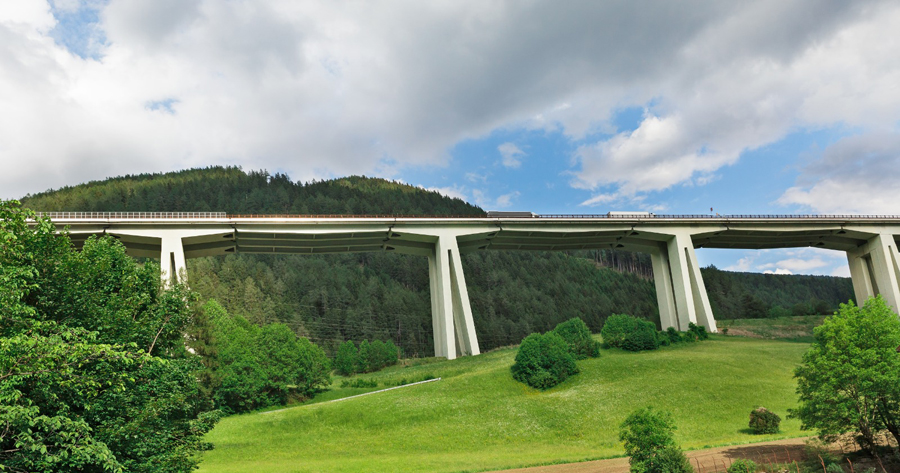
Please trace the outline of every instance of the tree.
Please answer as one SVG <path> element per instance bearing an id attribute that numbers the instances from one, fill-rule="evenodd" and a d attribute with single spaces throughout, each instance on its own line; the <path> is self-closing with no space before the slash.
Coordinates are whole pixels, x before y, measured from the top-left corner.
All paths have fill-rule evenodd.
<path id="1" fill-rule="evenodd" d="M 126 255 L 123 246 L 110 237 L 88 239 L 82 251 L 75 251 L 66 234 L 57 234 L 49 220 L 36 219 L 31 227 L 26 222 L 35 215 L 13 202 L 0 202 L 0 466 L 11 471 L 60 472 L 77 471 L 190 472 L 199 461 L 197 452 L 212 447 L 201 439 L 219 417 L 200 390 L 196 378 L 197 360 L 185 350 L 182 334 L 191 314 L 188 306 L 194 296 L 180 285 L 168 290 L 160 288 L 159 267 L 151 263 L 140 265 Z"/>
<path id="2" fill-rule="evenodd" d="M 578 369 L 565 341 L 557 334 L 553 332 L 543 334 L 533 333 L 523 340 L 516 355 L 515 362 L 511 368 L 513 378 L 530 386 L 544 390 L 559 384 L 570 376 L 578 373 Z"/>
<path id="3" fill-rule="evenodd" d="M 582 319 L 575 317 L 559 324 L 554 328 L 554 332 L 561 336 L 566 341 L 570 351 L 576 359 L 582 359 L 599 356 L 599 342 L 593 339 L 590 330 Z"/>
<path id="4" fill-rule="evenodd" d="M 798 383 L 799 407 L 790 414 L 800 419 L 804 429 L 816 429 L 824 440 L 849 432 L 856 432 L 861 446 L 871 451 L 876 447 L 876 432 L 885 428 L 900 442 L 900 385 L 896 382 L 900 375 L 900 320 L 879 295 L 870 299 L 860 308 L 851 302 L 842 305 L 837 313 L 827 318 L 814 332 L 815 340 L 795 372 Z"/>
<path id="5" fill-rule="evenodd" d="M 674 441 L 675 424 L 670 413 L 663 411 L 657 411 L 648 406 L 634 412 L 621 424 L 619 438 L 623 443 L 630 462 L 630 472 L 635 473 L 692 473 L 693 470 L 684 454 Z"/>
<path id="6" fill-rule="evenodd" d="M 334 366 L 337 372 L 342 375 L 347 376 L 355 374 L 358 363 L 358 350 L 353 341 L 349 340 L 341 344 L 335 355 L 334 362 Z"/>
<path id="7" fill-rule="evenodd" d="M 209 390 L 213 395 L 217 407 L 229 412 L 241 412 L 276 404 L 284 404 L 293 397 L 310 397 L 330 383 L 330 363 L 322 349 L 303 338 L 298 338 L 285 324 L 270 324 L 260 327 L 250 323 L 241 316 L 228 314 L 214 299 L 204 305 L 203 310 L 209 325 L 211 335 L 204 345 L 206 373 L 202 378 L 207 380 Z"/>

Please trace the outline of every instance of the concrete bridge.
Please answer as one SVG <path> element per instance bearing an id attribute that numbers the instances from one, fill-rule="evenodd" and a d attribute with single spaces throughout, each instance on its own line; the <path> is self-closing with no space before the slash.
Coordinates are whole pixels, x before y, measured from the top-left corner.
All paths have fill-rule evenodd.
<path id="1" fill-rule="evenodd" d="M 857 302 L 880 293 L 896 312 L 900 306 L 900 256 L 897 249 L 897 238 L 900 234 L 900 216 L 820 215 L 656 215 L 647 213 L 595 215 L 535 215 L 527 213 L 502 213 L 487 217 L 230 215 L 223 213 L 102 213 L 60 212 L 44 214 L 59 227 L 67 227 L 77 247 L 92 234 L 109 234 L 119 239 L 133 256 L 159 258 L 164 280 L 168 283 L 186 278 L 186 258 L 242 253 L 267 254 L 315 254 L 384 251 L 428 257 L 435 355 L 454 359 L 457 355 L 480 354 L 460 254 L 490 250 L 554 251 L 615 248 L 650 253 L 652 262 L 662 328 L 674 327 L 684 331 L 691 321 L 715 333 L 716 327 L 694 248 L 766 249 L 773 248 L 812 247 L 843 251 L 847 255 Z"/>

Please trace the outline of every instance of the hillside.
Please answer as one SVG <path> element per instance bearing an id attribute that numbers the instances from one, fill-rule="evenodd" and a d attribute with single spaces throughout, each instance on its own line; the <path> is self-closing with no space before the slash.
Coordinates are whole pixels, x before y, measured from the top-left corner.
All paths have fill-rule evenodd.
<path id="1" fill-rule="evenodd" d="M 318 256 L 233 255 L 188 261 L 191 285 L 205 299 L 216 298 L 230 311 L 257 323 L 282 321 L 331 352 L 342 340 L 391 339 L 409 355 L 427 356 L 433 353 L 426 259 L 381 253 Z M 288 176 L 257 171 L 245 172 L 235 167 L 217 167 L 168 173 L 118 177 L 24 197 L 24 205 L 41 211 L 220 211 L 236 213 L 485 215 L 483 210 L 461 200 L 397 182 L 358 176 L 306 183 L 292 182 Z M 530 332 L 548 330 L 559 322 L 575 316 L 582 317 L 595 332 L 611 313 L 627 313 L 653 320 L 659 319 L 648 256 L 641 254 L 609 250 L 560 253 L 489 252 L 466 255 L 463 259 L 479 340 L 484 350 L 517 343 Z M 799 304 L 798 310 L 830 309 L 853 295 L 848 279 L 728 273 L 711 268 L 703 269 L 716 315 L 725 319 L 765 315 L 776 305 L 787 311 Z"/>
<path id="2" fill-rule="evenodd" d="M 783 420 L 780 434 L 764 436 L 747 434 L 747 413 L 761 404 L 783 416 L 796 404 L 794 370 L 808 344 L 717 336 L 706 342 L 667 347 L 651 352 L 632 353 L 605 349 L 599 358 L 579 361 L 580 374 L 543 393 L 514 382 L 509 372 L 516 350 L 503 349 L 482 355 L 407 367 L 394 367 L 363 378 L 391 384 L 401 379 L 421 379 L 426 375 L 443 378 L 439 381 L 337 402 L 308 404 L 269 413 L 256 413 L 227 417 L 207 437 L 216 447 L 203 455 L 200 471 L 233 473 L 259 471 L 328 472 L 445 472 L 478 471 L 624 455 L 617 437 L 618 426 L 631 411 L 649 405 L 673 412 L 677 426 L 676 439 L 685 448 L 753 442 L 804 435 L 795 419 Z"/>

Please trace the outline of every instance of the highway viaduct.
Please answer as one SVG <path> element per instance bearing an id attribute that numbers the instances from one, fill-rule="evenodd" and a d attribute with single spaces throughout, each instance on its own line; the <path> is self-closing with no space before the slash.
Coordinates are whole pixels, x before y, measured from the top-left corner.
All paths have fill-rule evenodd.
<path id="1" fill-rule="evenodd" d="M 674 327 L 684 331 L 692 321 L 715 333 L 716 325 L 696 257 L 695 248 L 756 249 L 814 247 L 846 252 L 857 302 L 879 294 L 897 311 L 900 306 L 900 257 L 896 244 L 900 231 L 900 216 L 824 215 L 734 215 L 729 216 L 628 214 L 590 215 L 536 215 L 524 213 L 513 217 L 231 215 L 223 213 L 118 213 L 52 212 L 39 214 L 50 218 L 58 228 L 67 227 L 76 247 L 93 234 L 109 234 L 121 241 L 131 256 L 159 258 L 164 281 L 170 283 L 187 277 L 185 259 L 236 253 L 267 254 L 316 254 L 383 251 L 428 257 L 435 355 L 452 359 L 463 354 L 480 354 L 461 258 L 463 253 L 492 250 L 556 251 L 612 248 L 644 252 L 651 256 L 662 328 Z"/>

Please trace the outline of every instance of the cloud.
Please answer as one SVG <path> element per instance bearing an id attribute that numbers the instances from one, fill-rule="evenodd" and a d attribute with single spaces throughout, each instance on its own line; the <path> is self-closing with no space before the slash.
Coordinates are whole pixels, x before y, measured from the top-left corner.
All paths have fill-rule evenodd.
<path id="1" fill-rule="evenodd" d="M 519 168 L 521 165 L 521 158 L 526 155 L 520 148 L 513 143 L 507 142 L 498 146 L 498 150 L 501 154 L 502 158 L 502 165 L 508 168 Z"/>
<path id="2" fill-rule="evenodd" d="M 787 189 L 776 202 L 782 205 L 794 205 L 820 213 L 845 214 L 900 214 L 896 191 L 900 186 L 900 132 L 874 132 L 845 138 L 825 149 L 821 157 L 803 168 L 796 186 Z"/>
<path id="3" fill-rule="evenodd" d="M 465 201 L 467 198 L 464 187 L 455 186 L 439 187 L 428 187 L 418 186 L 425 189 L 425 190 L 437 192 L 445 196 L 452 198 L 457 198 Z"/>
<path id="4" fill-rule="evenodd" d="M 519 191 L 515 191 L 497 196 L 496 198 L 491 198 L 484 190 L 475 189 L 472 192 L 475 203 L 480 207 L 487 210 L 493 210 L 509 208 L 510 206 L 514 205 L 517 198 L 521 195 Z"/>
<path id="5" fill-rule="evenodd" d="M 812 269 L 820 268 L 828 264 L 822 258 L 816 257 L 806 259 L 802 258 L 791 258 L 778 261 L 774 263 L 770 263 L 759 266 L 759 268 L 774 268 L 800 272 L 808 271 Z"/>
<path id="6" fill-rule="evenodd" d="M 843 252 L 813 248 L 793 248 L 789 249 L 743 250 L 741 256 L 735 264 L 725 267 L 724 270 L 746 272 L 761 272 L 767 274 L 817 274 L 844 275 L 843 268 L 849 271 L 846 261 L 846 256 Z"/>
<path id="7" fill-rule="evenodd" d="M 0 2 L 0 159 L 6 170 L 0 178 L 3 198 L 117 174 L 162 171 L 220 163 L 283 170 L 300 180 L 447 164 L 454 145 L 502 130 L 558 130 L 577 147 L 573 184 L 599 194 L 636 196 L 684 184 L 701 185 L 720 169 L 736 162 L 745 150 L 759 148 L 801 128 L 841 125 L 853 130 L 892 129 L 900 118 L 900 37 L 893 32 L 900 21 L 900 7 L 890 2 L 801 1 L 650 3 L 579 2 L 560 9 L 554 2 L 396 1 L 390 9 L 376 3 L 182 0 L 115 0 L 85 3 L 97 14 L 65 28 L 72 2 L 33 2 Z M 639 127 L 609 136 L 613 112 L 634 105 L 648 108 Z M 510 166 L 524 155 L 511 153 Z M 172 106 L 152 109 L 153 102 Z"/>

